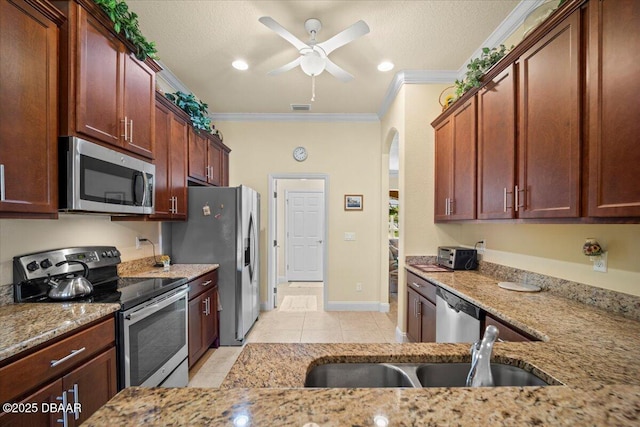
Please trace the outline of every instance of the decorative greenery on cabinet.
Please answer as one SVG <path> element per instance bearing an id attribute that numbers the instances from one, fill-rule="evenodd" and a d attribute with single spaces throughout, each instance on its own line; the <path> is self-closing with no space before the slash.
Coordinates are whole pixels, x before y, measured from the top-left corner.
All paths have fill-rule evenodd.
<path id="1" fill-rule="evenodd" d="M 164 95 L 190 116 L 194 128 L 196 129 L 203 130 L 209 133 L 214 133 L 210 117 L 208 117 L 208 105 L 197 99 L 193 93 L 188 94 L 178 91 L 173 94 L 167 93 Z"/>
<path id="2" fill-rule="evenodd" d="M 137 48 L 136 57 L 143 62 L 147 57 L 153 59 L 158 59 L 155 43 L 147 41 L 140 31 L 138 21 L 138 17 L 136 13 L 129 11 L 128 5 L 123 0 L 93 0 L 109 17 L 114 24 L 114 30 L 119 34 L 123 32 L 125 37 Z"/>
<path id="3" fill-rule="evenodd" d="M 486 73 L 509 52 L 504 45 L 500 45 L 499 47 L 491 49 L 487 47 L 483 47 L 481 56 L 472 60 L 471 60 L 467 66 L 467 71 L 465 79 L 455 81 L 457 99 L 459 98 L 467 91 L 475 87 L 480 87 L 482 84 L 481 79 Z M 514 47 L 512 46 L 509 50 Z"/>

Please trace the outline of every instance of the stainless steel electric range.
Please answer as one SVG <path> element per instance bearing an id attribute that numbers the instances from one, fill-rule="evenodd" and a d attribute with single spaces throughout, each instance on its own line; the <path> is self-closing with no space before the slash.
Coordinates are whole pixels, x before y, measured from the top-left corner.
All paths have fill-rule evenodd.
<path id="1" fill-rule="evenodd" d="M 121 261 L 120 252 L 113 246 L 93 246 L 51 250 L 14 257 L 13 261 L 14 281 L 14 299 L 16 303 L 61 302 L 105 303 L 119 303 L 121 308 L 117 315 L 116 339 L 118 358 L 118 389 L 130 386 L 165 386 L 170 387 L 185 386 L 188 381 L 188 361 L 187 323 L 188 291 L 187 278 L 142 278 L 118 277 L 117 266 Z M 77 276 L 86 274 L 93 287 L 93 291 L 86 295 L 50 292 L 53 286 L 72 281 Z"/>

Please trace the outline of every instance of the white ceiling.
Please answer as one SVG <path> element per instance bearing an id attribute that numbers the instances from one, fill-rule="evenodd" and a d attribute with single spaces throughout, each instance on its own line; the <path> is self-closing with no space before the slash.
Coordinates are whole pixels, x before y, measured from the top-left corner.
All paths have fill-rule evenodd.
<path id="1" fill-rule="evenodd" d="M 420 70 L 457 72 L 519 4 L 519 0 L 344 1 L 190 0 L 128 0 L 129 7 L 139 15 L 140 29 L 147 39 L 156 42 L 160 59 L 182 83 L 208 104 L 210 113 L 291 113 L 290 104 L 312 104 L 311 113 L 378 113 L 397 72 Z M 277 76 L 268 76 L 267 72 L 294 60 L 298 55 L 295 48 L 258 21 L 261 16 L 270 16 L 302 41 L 309 40 L 303 25 L 307 18 L 321 19 L 323 26 L 317 37 L 321 43 L 362 18 L 369 26 L 371 33 L 329 54 L 334 62 L 355 76 L 354 80 L 344 83 L 325 72 L 316 78 L 316 101 L 311 103 L 311 78 L 303 73 L 299 67 Z M 395 62 L 395 69 L 384 74 L 375 68 L 383 59 Z M 248 62 L 250 69 L 243 72 L 231 68 L 231 62 L 240 58 Z M 530 6 L 541 0 L 522 0 Z"/>

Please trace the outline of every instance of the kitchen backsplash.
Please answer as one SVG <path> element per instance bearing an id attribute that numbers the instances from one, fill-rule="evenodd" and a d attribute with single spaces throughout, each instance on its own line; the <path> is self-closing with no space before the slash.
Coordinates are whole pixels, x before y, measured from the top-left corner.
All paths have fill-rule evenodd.
<path id="1" fill-rule="evenodd" d="M 633 319 L 640 320 L 640 297 L 571 281 L 515 268 L 484 261 L 480 261 L 478 270 L 481 274 L 495 278 L 499 281 L 519 282 L 536 285 L 545 291 L 586 304 Z M 425 264 L 436 263 L 436 256 L 406 256 L 406 264 Z"/>

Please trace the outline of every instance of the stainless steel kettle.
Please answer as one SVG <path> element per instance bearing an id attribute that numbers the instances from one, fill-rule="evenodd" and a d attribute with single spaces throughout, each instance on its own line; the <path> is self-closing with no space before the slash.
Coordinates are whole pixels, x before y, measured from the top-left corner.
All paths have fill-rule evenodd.
<path id="1" fill-rule="evenodd" d="M 93 292 L 93 287 L 91 283 L 87 278 L 89 271 L 87 264 L 78 260 L 66 260 L 55 264 L 58 267 L 67 263 L 77 263 L 83 265 L 83 273 L 81 276 L 69 277 L 60 279 L 50 278 L 46 282 L 51 286 L 48 292 L 48 296 L 53 299 L 60 300 L 66 300 L 89 295 Z"/>

